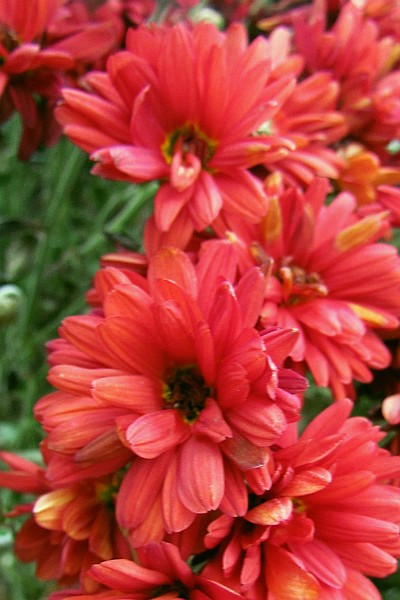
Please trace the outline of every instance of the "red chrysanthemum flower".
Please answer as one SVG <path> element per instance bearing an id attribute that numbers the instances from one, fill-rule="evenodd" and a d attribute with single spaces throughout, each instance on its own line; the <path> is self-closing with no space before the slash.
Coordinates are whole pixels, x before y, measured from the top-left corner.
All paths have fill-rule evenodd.
<path id="1" fill-rule="evenodd" d="M 314 2 L 311 10 L 294 13 L 294 35 L 297 51 L 305 58 L 306 66 L 311 72 L 320 71 L 329 71 L 340 85 L 339 94 L 339 108 L 346 117 L 350 132 L 357 140 L 365 143 L 382 157 L 389 158 L 385 147 L 394 139 L 400 137 L 399 114 L 400 95 L 399 74 L 398 69 L 394 71 L 398 62 L 398 43 L 394 37 L 380 34 L 378 26 L 374 20 L 367 17 L 368 11 L 352 2 L 345 2 L 332 26 L 327 25 L 327 12 L 324 2 Z"/>
<path id="2" fill-rule="evenodd" d="M 260 181 L 249 172 L 249 168 L 264 161 L 276 159 L 285 140 L 258 134 L 257 130 L 273 115 L 292 88 L 292 77 L 286 76 L 270 82 L 271 50 L 267 40 L 260 37 L 248 46 L 244 27 L 236 23 L 224 34 L 209 24 L 201 23 L 190 28 L 183 24 L 170 27 L 143 27 L 127 32 L 126 51 L 114 54 L 107 62 L 107 74 L 91 73 L 86 82 L 91 91 L 64 90 L 64 102 L 56 112 L 65 132 L 78 146 L 91 153 L 97 164 L 92 171 L 100 176 L 137 182 L 159 179 L 162 183 L 155 199 L 155 220 L 159 230 L 166 231 L 172 226 L 181 227 L 183 221 L 186 228 L 202 230 L 223 210 L 237 214 L 246 220 L 257 221 L 265 207 L 265 198 Z"/>
<path id="3" fill-rule="evenodd" d="M 316 175 L 336 179 L 344 161 L 331 146 L 343 138 L 349 130 L 344 115 L 336 109 L 339 95 L 339 85 L 328 72 L 317 72 L 311 75 L 304 73 L 304 60 L 302 56 L 293 52 L 291 31 L 283 26 L 274 29 L 268 39 L 272 50 L 273 77 L 279 77 L 290 73 L 300 79 L 291 93 L 285 100 L 275 115 L 266 125 L 270 134 L 279 135 L 293 144 L 270 168 L 283 174 L 290 185 L 308 185 Z"/>
<path id="4" fill-rule="evenodd" d="M 345 388 L 354 379 L 367 382 L 373 378 L 369 368 L 377 369 L 387 367 L 391 356 L 376 334 L 376 328 L 397 328 L 400 311 L 400 261 L 396 249 L 390 245 L 376 242 L 388 228 L 388 212 L 357 219 L 356 202 L 350 194 L 341 193 L 327 206 L 323 204 L 328 183 L 323 180 L 315 180 L 304 195 L 290 188 L 279 196 L 271 198 L 268 212 L 259 226 L 248 226 L 236 220 L 215 225 L 221 236 L 228 230 L 234 233 L 228 234 L 242 259 L 244 269 L 255 263 L 264 264 L 272 271 L 260 317 L 263 326 L 273 325 L 298 328 L 301 334 L 289 356 L 296 362 L 306 362 L 319 386 L 331 386 L 337 398 L 346 395 Z"/>
<path id="5" fill-rule="evenodd" d="M 101 478 L 79 482 L 69 487 L 53 489 L 46 477 L 46 470 L 27 460 L 7 452 L 0 452 L 0 460 L 12 469 L 0 472 L 0 486 L 12 490 L 36 495 L 37 499 L 28 504 L 16 506 L 7 516 L 30 515 L 16 535 L 15 546 L 15 554 L 22 562 L 36 562 L 36 577 L 42 580 L 56 580 L 64 586 L 80 582 L 88 591 L 96 589 L 97 585 L 86 577 L 86 573 L 92 564 L 114 558 L 130 558 L 131 550 L 116 522 L 114 501 L 121 478 L 119 473 Z"/>
<path id="6" fill-rule="evenodd" d="M 296 87 L 291 95 L 284 103 L 281 109 L 271 123 L 272 133 L 279 133 L 292 141 L 295 147 L 272 167 L 282 173 L 291 185 L 308 186 L 316 176 L 328 177 L 332 179 L 337 179 L 344 161 L 331 146 L 336 142 L 344 138 L 348 129 L 344 115 L 335 109 L 338 92 L 338 87 L 327 72 L 320 72 L 305 78 Z"/>
<path id="7" fill-rule="evenodd" d="M 14 111 L 20 112 L 23 128 L 19 151 L 20 158 L 27 159 L 40 144 L 49 145 L 58 140 L 61 130 L 54 118 L 53 111 L 56 100 L 59 99 L 61 86 L 67 83 L 65 74 L 83 64 L 91 63 L 108 52 L 113 47 L 116 37 L 114 23 L 106 22 L 90 22 L 86 12 L 86 22 L 76 21 L 64 31 L 64 20 L 69 11 L 65 0 L 1 0 L 0 5 L 0 122 L 7 120 Z"/>
<path id="8" fill-rule="evenodd" d="M 87 594 L 76 591 L 57 592 L 51 595 L 49 600 L 61 600 L 72 597 L 76 600 L 138 600 L 148 600 L 152 599 L 167 600 L 180 599 L 184 598 L 188 600 L 237 600 L 243 597 L 224 585 L 204 576 L 194 574 L 189 566 L 182 559 L 176 546 L 163 542 L 159 544 L 151 543 L 137 551 L 138 563 L 126 560 L 117 560 L 107 561 L 93 567 L 90 571 L 92 578 L 109 590 L 92 594 Z"/>
<path id="9" fill-rule="evenodd" d="M 348 418 L 353 404 L 349 399 L 335 403 L 315 418 L 304 431 L 298 441 L 276 451 L 269 465 L 272 485 L 263 495 L 250 495 L 249 512 L 240 519 L 222 515 L 211 524 L 205 541 L 209 548 L 219 547 L 218 553 L 205 568 L 204 574 L 226 582 L 252 600 L 265 600 L 271 594 L 277 600 L 319 599 L 356 600 L 378 600 L 381 596 L 366 576 L 383 577 L 395 572 L 400 551 L 400 490 L 384 482 L 400 473 L 400 458 L 392 456 L 377 445 L 385 434 L 363 417 Z M 220 579 L 221 571 L 226 577 Z"/>
<path id="10" fill-rule="evenodd" d="M 268 447 L 285 431 L 288 421 L 297 420 L 300 401 L 295 394 L 304 390 L 306 382 L 299 375 L 276 366 L 285 358 L 296 338 L 294 330 L 272 330 L 261 335 L 253 328 L 260 312 L 264 296 L 265 278 L 258 268 L 251 269 L 235 286 L 236 261 L 234 250 L 228 242 L 214 241 L 204 249 L 196 268 L 185 254 L 175 249 L 163 249 L 150 261 L 147 279 L 133 272 L 107 268 L 96 274 L 95 286 L 103 307 L 89 315 L 65 319 L 60 331 L 62 338 L 52 346 L 50 382 L 60 390 L 40 399 L 34 411 L 48 435 L 46 443 L 53 453 L 46 474 L 58 485 L 79 481 L 83 476 L 99 477 L 131 462 L 117 496 L 117 517 L 120 524 L 132 532 L 132 542 L 137 545 L 163 537 L 165 531 L 179 531 L 189 526 L 197 515 L 218 508 L 236 514 L 246 510 L 242 471 L 264 464 L 268 459 Z"/>

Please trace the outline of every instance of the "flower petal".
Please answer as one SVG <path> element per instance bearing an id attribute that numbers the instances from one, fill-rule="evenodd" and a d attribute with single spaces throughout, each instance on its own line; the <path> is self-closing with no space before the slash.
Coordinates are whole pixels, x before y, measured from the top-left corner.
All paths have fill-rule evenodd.
<path id="1" fill-rule="evenodd" d="M 143 458 L 150 459 L 155 458 L 182 443 L 190 434 L 190 428 L 185 423 L 177 410 L 171 409 L 143 415 L 133 422 L 127 429 L 125 433 L 126 442 L 134 453 Z"/>
<path id="2" fill-rule="evenodd" d="M 179 484 L 178 493 L 183 504 L 192 511 L 200 514 L 218 508 L 224 495 L 224 475 L 223 460 L 218 446 L 208 438 L 192 435 L 182 446 L 180 450 L 178 472 Z"/>

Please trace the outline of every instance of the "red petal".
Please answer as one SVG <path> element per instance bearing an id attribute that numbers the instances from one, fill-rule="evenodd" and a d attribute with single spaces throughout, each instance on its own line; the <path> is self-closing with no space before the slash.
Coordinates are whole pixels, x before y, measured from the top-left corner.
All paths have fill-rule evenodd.
<path id="1" fill-rule="evenodd" d="M 126 440 L 129 446 L 134 453 L 143 458 L 150 459 L 155 458 L 182 443 L 190 434 L 190 428 L 184 422 L 178 411 L 171 409 L 143 415 L 136 420 L 127 429 L 125 433 Z"/>
<path id="2" fill-rule="evenodd" d="M 162 383 L 158 380 L 139 375 L 120 375 L 122 376 L 106 377 L 94 381 L 92 391 L 92 396 L 101 402 L 128 409 L 134 413 L 143 414 L 160 410 L 163 406 L 162 397 Z"/>
<path id="3" fill-rule="evenodd" d="M 317 600 L 320 596 L 321 590 L 316 578 L 304 569 L 292 554 L 277 546 L 269 546 L 266 562 L 266 579 L 268 588 L 275 596 L 281 600 L 298 600 L 301 598 L 309 600 Z"/>
<path id="4" fill-rule="evenodd" d="M 277 499 L 272 499 L 254 508 L 247 513 L 245 517 L 246 520 L 257 525 L 261 525 L 265 526 L 270 525 L 277 525 L 288 520 L 291 516 L 293 511 L 293 506 L 292 501 L 288 498 L 275 498 Z"/>
<path id="5" fill-rule="evenodd" d="M 193 435 L 181 446 L 179 457 L 178 475 L 179 481 L 178 493 L 182 502 L 191 510 L 196 513 L 203 513 L 218 508 L 224 494 L 224 470 L 222 457 L 218 445 L 206 438 Z"/>
<path id="6" fill-rule="evenodd" d="M 147 590 L 154 587 L 171 583 L 171 579 L 164 574 L 141 566 L 131 561 L 124 559 L 115 559 L 110 561 L 106 561 L 92 566 L 89 572 L 95 580 L 112 589 L 116 589 L 125 592 L 138 592 Z"/>

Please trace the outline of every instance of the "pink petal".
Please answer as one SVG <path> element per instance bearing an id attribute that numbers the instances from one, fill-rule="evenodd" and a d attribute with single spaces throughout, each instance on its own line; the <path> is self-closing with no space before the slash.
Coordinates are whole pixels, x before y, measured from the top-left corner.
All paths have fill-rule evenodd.
<path id="1" fill-rule="evenodd" d="M 143 323 L 139 323 L 133 320 L 123 317 L 112 317 L 98 325 L 97 332 L 101 340 L 108 350 L 114 364 L 118 364 L 121 368 L 151 377 L 154 376 L 158 379 L 164 371 L 164 358 L 161 350 L 154 339 L 154 332 Z"/>
<path id="2" fill-rule="evenodd" d="M 211 332 L 207 324 L 203 322 L 199 322 L 196 326 L 195 335 L 195 350 L 198 364 L 201 372 L 207 385 L 211 385 L 215 382 L 216 374 L 216 364 L 214 343 Z"/>
<path id="3" fill-rule="evenodd" d="M 93 397 L 108 404 L 128 409 L 134 413 L 143 414 L 160 410 L 163 404 L 162 399 L 162 384 L 160 380 L 148 378 L 140 375 L 120 375 L 122 376 L 104 377 L 93 382 L 92 393 Z"/>
<path id="4" fill-rule="evenodd" d="M 190 428 L 185 423 L 177 410 L 163 410 L 158 412 L 143 415 L 136 420 L 126 430 L 125 435 L 127 443 L 132 451 L 139 456 L 143 458 L 150 459 L 155 458 L 178 445 L 182 443 L 190 434 Z"/>
<path id="5" fill-rule="evenodd" d="M 292 501 L 288 498 L 276 498 L 259 505 L 248 512 L 245 517 L 246 520 L 257 525 L 269 526 L 270 525 L 274 526 L 286 521 L 292 516 L 293 508 Z"/>
<path id="6" fill-rule="evenodd" d="M 169 454 L 165 453 L 156 459 L 150 460 L 138 458 L 134 459 L 122 482 L 120 489 L 117 496 L 116 509 L 117 520 L 121 527 L 129 529 L 136 527 L 145 519 L 150 507 L 154 502 L 161 488 L 167 467 L 171 458 Z"/>
<path id="7" fill-rule="evenodd" d="M 236 296 L 241 309 L 243 324 L 244 327 L 254 327 L 260 315 L 265 294 L 266 283 L 264 275 L 258 267 L 247 271 L 243 277 L 239 281 L 235 289 Z"/>
<path id="8" fill-rule="evenodd" d="M 183 313 L 177 305 L 172 301 L 167 301 L 160 304 L 154 304 L 153 309 L 154 315 L 159 328 L 158 334 L 162 340 L 165 351 L 172 363 L 187 364 L 193 363 L 194 357 L 194 339 L 191 333 L 191 321 L 187 322 Z"/>
<path id="9" fill-rule="evenodd" d="M 179 217 L 179 216 L 186 205 L 191 200 L 193 191 L 191 187 L 183 191 L 179 192 L 172 187 L 169 183 L 162 184 L 157 193 L 155 198 L 154 211 L 155 223 L 158 229 L 162 232 L 167 232 Z"/>
<path id="10" fill-rule="evenodd" d="M 291 328 L 286 329 L 278 327 L 267 331 L 267 333 L 262 333 L 262 338 L 265 343 L 267 353 L 275 364 L 280 365 L 288 357 L 296 342 L 299 336 L 299 329 Z"/>
<path id="11" fill-rule="evenodd" d="M 296 497 L 314 493 L 327 487 L 332 482 L 332 475 L 330 471 L 321 467 L 315 467 L 312 469 L 305 469 L 305 470 L 295 474 L 293 478 L 285 488 L 285 495 Z"/>
<path id="12" fill-rule="evenodd" d="M 104 148 L 96 151 L 91 155 L 91 159 L 106 165 L 110 164 L 127 176 L 133 181 L 139 183 L 161 178 L 167 174 L 167 167 L 159 152 L 146 148 L 136 147 L 128 145 L 115 145 L 110 147 Z"/>
<path id="13" fill-rule="evenodd" d="M 267 566 L 266 571 L 266 580 L 270 591 L 278 598 L 290 600 L 294 600 L 298 598 L 303 598 L 309 600 L 317 600 L 320 596 L 321 589 L 317 579 L 302 566 L 299 560 L 296 560 L 295 556 L 278 546 L 269 545 L 266 562 Z"/>
<path id="14" fill-rule="evenodd" d="M 301 436 L 301 440 L 322 439 L 325 437 L 338 433 L 341 427 L 345 422 L 349 415 L 353 407 L 351 400 L 342 400 L 334 403 L 314 418 L 310 424 L 306 428 Z"/>
<path id="15" fill-rule="evenodd" d="M 215 297 L 214 303 L 209 316 L 209 323 L 211 331 L 213 335 L 216 351 L 217 359 L 224 355 L 239 333 L 242 324 L 240 309 L 234 291 L 233 286 L 227 281 L 221 283 L 218 288 Z"/>
<path id="16" fill-rule="evenodd" d="M 291 551 L 301 559 L 306 569 L 327 585 L 335 589 L 341 589 L 346 579 L 347 575 L 346 570 L 342 562 L 336 553 L 332 551 L 329 547 L 318 539 L 315 539 L 306 544 L 289 544 Z"/>
<path id="17" fill-rule="evenodd" d="M 225 493 L 219 508 L 222 512 L 234 517 L 242 516 L 247 512 L 248 506 L 248 493 L 247 488 L 244 482 L 243 475 L 235 465 L 225 459 Z"/>
<path id="18" fill-rule="evenodd" d="M 224 410 L 238 405 L 246 400 L 249 394 L 250 386 L 245 369 L 241 364 L 233 362 L 232 360 L 225 360 L 222 363 L 218 372 L 217 383 L 217 387 L 218 403 Z"/>
<path id="19" fill-rule="evenodd" d="M 176 248 L 171 247 L 167 248 L 164 247 L 157 252 L 155 256 L 151 259 L 149 267 L 148 277 L 152 290 L 157 279 L 170 280 L 185 291 L 195 299 L 197 296 L 197 282 L 195 269 L 187 254 Z"/>
<path id="20" fill-rule="evenodd" d="M 184 505 L 195 513 L 203 513 L 218 508 L 224 494 L 224 470 L 222 457 L 218 446 L 208 438 L 192 435 L 182 446 L 180 450 L 178 472 L 179 483 L 178 494 Z"/>
<path id="21" fill-rule="evenodd" d="M 103 378 L 110 378 L 108 377 L 123 375 L 123 371 L 115 369 L 92 369 L 71 365 L 57 365 L 50 369 L 47 378 L 51 385 L 62 391 L 68 392 L 80 395 L 85 395 L 90 394 L 91 389 L 94 382 Z"/>
<path id="22" fill-rule="evenodd" d="M 196 515 L 185 506 L 181 501 L 177 492 L 179 483 L 178 476 L 177 455 L 175 452 L 173 458 L 167 468 L 164 480 L 162 492 L 162 505 L 163 517 L 165 524 L 165 528 L 168 533 L 179 532 L 189 527 L 195 518 Z"/>
<path id="23" fill-rule="evenodd" d="M 170 579 L 163 573 L 143 567 L 131 561 L 124 559 L 115 559 L 91 566 L 90 572 L 95 580 L 112 589 L 116 589 L 126 592 L 138 592 L 150 589 L 158 586 L 172 583 Z"/>
<path id="24" fill-rule="evenodd" d="M 114 317 L 118 316 L 139 319 L 151 324 L 153 320 L 151 311 L 152 299 L 144 290 L 137 286 L 129 283 L 125 285 L 119 285 L 110 290 L 107 294 L 104 300 L 104 312 L 107 317 Z M 112 269 L 105 269 L 99 273 L 110 271 Z"/>
<path id="25" fill-rule="evenodd" d="M 231 169 L 229 173 L 218 173 L 215 177 L 218 187 L 224 203 L 224 211 L 238 215 L 248 221 L 253 222 L 258 222 L 265 213 L 267 208 L 267 201 L 259 180 L 245 170 Z"/>
<path id="26" fill-rule="evenodd" d="M 215 293 L 222 278 L 233 284 L 235 278 L 237 267 L 237 257 L 233 245 L 229 242 L 225 240 L 210 240 L 202 243 L 200 250 L 200 256 L 196 268 L 199 290 L 199 303 L 207 320 L 213 304 Z"/>
<path id="27" fill-rule="evenodd" d="M 194 581 L 194 576 L 191 569 L 181 557 L 178 547 L 172 544 L 164 541 L 158 544 L 156 543 L 150 543 L 143 547 L 138 549 L 137 553 L 141 564 L 147 568 L 151 568 L 156 565 L 158 570 L 166 575 L 173 581 L 180 581 L 187 587 L 192 588 Z"/>
<path id="28" fill-rule="evenodd" d="M 232 432 L 224 418 L 220 408 L 217 403 L 213 398 L 208 398 L 205 405 L 192 427 L 193 432 L 209 437 L 214 442 L 218 443 L 232 436 Z"/>
<path id="29" fill-rule="evenodd" d="M 197 180 L 193 185 L 192 190 L 192 197 L 188 207 L 194 226 L 197 231 L 202 231 L 216 219 L 222 207 L 223 202 L 219 188 L 211 175 L 205 171 L 202 171 Z"/>
<path id="30" fill-rule="evenodd" d="M 191 597 L 194 600 L 239 600 L 242 598 L 242 595 L 225 586 L 221 583 L 203 578 L 199 578 L 198 583 L 199 588 L 204 591 L 204 595 L 198 595 L 197 597 L 191 593 Z M 197 589 L 193 592 L 196 593 Z"/>
<path id="31" fill-rule="evenodd" d="M 255 400 L 251 399 L 229 410 L 226 416 L 228 423 L 234 427 L 241 435 L 252 443 L 258 446 L 268 446 L 275 442 L 287 427 L 287 421 L 282 411 L 277 405 L 260 400 Z"/>

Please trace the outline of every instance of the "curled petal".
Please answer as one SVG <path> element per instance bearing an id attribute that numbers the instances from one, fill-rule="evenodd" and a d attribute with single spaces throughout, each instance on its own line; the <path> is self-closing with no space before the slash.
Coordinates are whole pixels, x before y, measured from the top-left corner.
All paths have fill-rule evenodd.
<path id="1" fill-rule="evenodd" d="M 182 443 L 190 434 L 189 426 L 185 424 L 178 411 L 171 409 L 143 415 L 136 420 L 128 427 L 125 433 L 126 442 L 134 453 L 143 458 L 152 459 Z"/>

